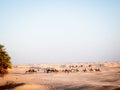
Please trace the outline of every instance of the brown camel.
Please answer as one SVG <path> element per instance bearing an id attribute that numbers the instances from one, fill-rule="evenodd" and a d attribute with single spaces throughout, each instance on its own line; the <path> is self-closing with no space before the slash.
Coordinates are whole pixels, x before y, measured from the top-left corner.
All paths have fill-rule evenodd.
<path id="1" fill-rule="evenodd" d="M 86 68 L 81 71 L 86 72 L 87 72 L 87 69 Z"/>

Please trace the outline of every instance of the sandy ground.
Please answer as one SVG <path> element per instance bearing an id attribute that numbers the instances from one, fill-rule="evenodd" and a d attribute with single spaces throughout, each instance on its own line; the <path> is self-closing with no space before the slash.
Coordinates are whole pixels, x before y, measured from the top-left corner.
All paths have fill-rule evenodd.
<path id="1" fill-rule="evenodd" d="M 13 69 L 9 70 L 10 73 L 9 74 L 4 76 L 4 78 L 0 77 L 0 90 L 120 90 L 120 62 L 106 62 L 102 63 L 98 62 L 100 63 L 78 63 L 60 64 L 29 64 L 13 65 Z M 83 65 L 83 67 L 77 67 L 78 70 L 79 68 L 79 72 L 74 72 L 66 73 L 62 72 L 52 73 L 44 73 L 43 70 L 40 69 L 37 73 L 31 73 L 25 74 L 25 71 L 29 69 L 31 67 L 40 67 L 42 68 L 51 67 L 55 68 L 59 70 L 68 69 L 70 65 L 77 66 Z M 87 72 L 85 72 L 81 71 L 85 68 L 88 68 L 88 64 L 89 65 L 91 64 L 93 68 L 100 68 L 101 71 L 99 72 L 93 71 L 91 72 L 87 70 Z M 61 67 L 61 65 L 64 66 L 66 67 Z"/>

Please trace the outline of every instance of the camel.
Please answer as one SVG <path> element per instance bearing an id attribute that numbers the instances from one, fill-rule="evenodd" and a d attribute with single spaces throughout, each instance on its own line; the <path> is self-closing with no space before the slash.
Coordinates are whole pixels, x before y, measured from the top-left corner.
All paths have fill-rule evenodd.
<path id="1" fill-rule="evenodd" d="M 83 67 L 83 65 L 78 66 L 81 67 Z"/>
<path id="2" fill-rule="evenodd" d="M 69 73 L 71 71 L 67 69 L 64 70 L 62 70 L 62 72 Z"/>
<path id="3" fill-rule="evenodd" d="M 60 72 L 56 69 L 52 68 L 46 68 L 44 71 L 44 72 L 49 73 L 56 72 Z"/>
<path id="4" fill-rule="evenodd" d="M 87 72 L 87 71 L 86 67 L 83 71 L 82 69 L 83 72 Z"/>
<path id="5" fill-rule="evenodd" d="M 91 69 L 90 67 L 89 71 L 93 71 L 92 67 Z"/>
<path id="6" fill-rule="evenodd" d="M 27 74 L 27 73 L 31 73 L 38 72 L 33 69 L 30 69 L 24 72 Z"/>
<path id="7" fill-rule="evenodd" d="M 102 71 L 98 68 L 94 69 L 94 70 L 98 72 Z"/>
<path id="8" fill-rule="evenodd" d="M 90 65 L 89 63 L 88 67 L 92 67 L 91 63 Z"/>

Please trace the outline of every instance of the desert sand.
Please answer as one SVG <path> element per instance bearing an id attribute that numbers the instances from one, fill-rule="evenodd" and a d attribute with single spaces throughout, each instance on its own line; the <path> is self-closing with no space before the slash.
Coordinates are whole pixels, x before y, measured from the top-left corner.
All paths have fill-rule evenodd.
<path id="1" fill-rule="evenodd" d="M 119 61 L 117 62 L 97 62 L 91 63 L 93 62 L 83 63 L 77 63 L 53 64 L 14 64 L 12 69 L 9 70 L 9 74 L 5 75 L 4 77 L 0 77 L 0 90 L 120 90 L 120 63 Z M 44 69 L 49 67 L 50 68 L 54 68 L 58 70 L 58 72 L 52 72 L 48 73 L 44 72 Z M 32 68 L 34 67 L 37 72 L 29 73 L 24 73 L 27 71 L 32 67 Z M 80 71 L 66 72 L 61 72 L 66 69 L 69 70 L 78 70 Z M 95 71 L 96 67 L 100 69 L 100 71 Z M 35 67 L 39 67 L 39 70 L 35 68 Z M 90 71 L 90 68 L 94 69 L 92 70 L 94 71 Z M 84 73 L 84 71 L 86 67 L 86 71 Z M 82 65 L 84 66 L 81 66 Z"/>

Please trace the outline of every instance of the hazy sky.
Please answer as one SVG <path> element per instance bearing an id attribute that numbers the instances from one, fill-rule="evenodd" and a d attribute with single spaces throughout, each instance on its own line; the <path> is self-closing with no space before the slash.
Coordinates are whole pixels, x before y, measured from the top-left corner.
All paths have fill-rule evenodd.
<path id="1" fill-rule="evenodd" d="M 37 63 L 70 62 L 79 62 L 102 61 L 119 61 L 120 59 L 120 0 L 0 0 L 0 44 L 3 44 L 8 52 L 12 59 L 11 59 L 13 63 Z"/>

